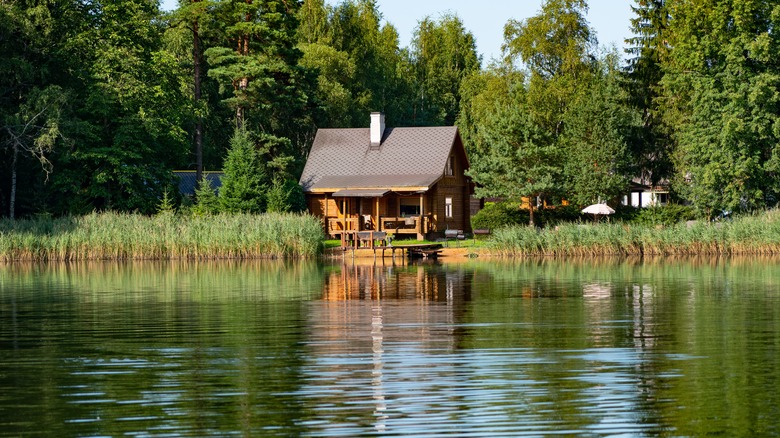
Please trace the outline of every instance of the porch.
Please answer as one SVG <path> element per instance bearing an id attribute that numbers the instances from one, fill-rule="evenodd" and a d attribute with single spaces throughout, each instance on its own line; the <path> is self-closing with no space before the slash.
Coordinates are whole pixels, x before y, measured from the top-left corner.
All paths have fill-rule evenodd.
<path id="1" fill-rule="evenodd" d="M 429 202 L 426 191 L 408 192 L 395 192 L 388 189 L 352 189 L 350 190 L 341 190 L 331 194 L 325 194 L 320 203 L 319 213 L 323 219 L 323 224 L 326 234 L 332 237 L 341 239 L 344 246 L 351 246 L 357 232 L 371 231 L 385 233 L 391 238 L 401 235 L 414 235 L 422 241 L 428 233 L 435 230 L 435 217 L 429 208 Z"/>

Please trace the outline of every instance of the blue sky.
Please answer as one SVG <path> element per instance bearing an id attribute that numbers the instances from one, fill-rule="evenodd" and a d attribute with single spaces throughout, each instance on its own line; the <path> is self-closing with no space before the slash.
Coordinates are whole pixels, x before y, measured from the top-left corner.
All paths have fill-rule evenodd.
<path id="1" fill-rule="evenodd" d="M 478 50 L 483 56 L 483 66 L 492 58 L 500 56 L 500 48 L 503 41 L 503 27 L 509 19 L 521 20 L 537 14 L 541 8 L 542 0 L 485 0 L 481 1 L 467 0 L 379 0 L 378 4 L 384 20 L 394 25 L 399 33 L 401 47 L 408 47 L 413 31 L 421 19 L 427 16 L 437 19 L 445 12 L 451 12 L 459 16 L 467 30 L 475 36 Z M 589 12 L 587 18 L 592 28 L 594 28 L 600 45 L 623 47 L 623 40 L 630 36 L 629 21 L 632 15 L 630 7 L 635 3 L 631 0 L 589 0 Z M 175 6 L 177 0 L 163 0 L 163 8 L 169 10 Z M 325 0 L 329 3 L 336 4 L 339 0 Z"/>
<path id="2" fill-rule="evenodd" d="M 542 0 L 486 0 L 480 1 L 466 0 L 381 0 L 377 2 L 384 19 L 394 25 L 399 32 L 401 47 L 408 46 L 417 23 L 426 16 L 436 19 L 444 12 L 453 12 L 463 21 L 465 28 L 475 36 L 478 50 L 483 56 L 483 66 L 492 58 L 499 56 L 503 39 L 503 27 L 509 19 L 522 20 L 537 14 L 541 10 Z M 587 18 L 591 26 L 596 31 L 599 44 L 603 46 L 614 45 L 621 49 L 624 45 L 623 40 L 631 35 L 630 24 L 632 0 L 589 0 L 589 10 Z M 338 2 L 327 0 L 331 5 Z"/>

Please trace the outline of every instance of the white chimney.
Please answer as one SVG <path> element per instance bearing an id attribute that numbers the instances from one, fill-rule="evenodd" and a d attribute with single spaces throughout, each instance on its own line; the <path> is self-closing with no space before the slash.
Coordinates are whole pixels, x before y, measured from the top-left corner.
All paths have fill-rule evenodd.
<path id="1" fill-rule="evenodd" d="M 380 146 L 382 138 L 385 128 L 385 114 L 378 112 L 373 112 L 369 115 L 371 116 L 370 133 L 370 138 L 371 146 Z"/>

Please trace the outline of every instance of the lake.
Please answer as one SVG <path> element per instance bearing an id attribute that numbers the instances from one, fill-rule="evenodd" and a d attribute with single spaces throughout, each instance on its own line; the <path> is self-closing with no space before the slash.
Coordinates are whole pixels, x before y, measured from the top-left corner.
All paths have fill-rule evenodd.
<path id="1" fill-rule="evenodd" d="M 611 436 L 780 436 L 780 260 L 767 258 L 651 259 L 610 259 L 509 261 L 476 259 L 455 263 L 359 262 L 173 262 L 0 265 L 0 436 L 358 436 L 537 436 L 544 435 Z"/>

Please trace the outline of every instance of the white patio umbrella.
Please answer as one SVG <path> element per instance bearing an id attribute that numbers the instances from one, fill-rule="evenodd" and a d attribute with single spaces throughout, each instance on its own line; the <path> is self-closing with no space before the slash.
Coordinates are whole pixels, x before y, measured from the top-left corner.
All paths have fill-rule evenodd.
<path id="1" fill-rule="evenodd" d="M 614 214 L 615 210 L 605 204 L 601 203 L 590 205 L 586 207 L 582 210 L 582 213 L 586 214 L 603 215 L 607 215 Z"/>
<path id="2" fill-rule="evenodd" d="M 586 207 L 582 210 L 582 213 L 587 214 L 594 214 L 594 220 L 598 223 L 600 216 L 614 214 L 615 210 L 605 204 L 601 203 L 590 205 Z"/>

